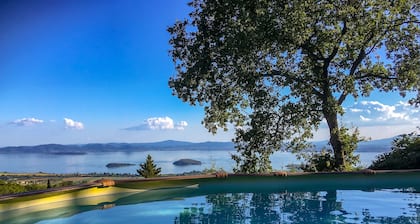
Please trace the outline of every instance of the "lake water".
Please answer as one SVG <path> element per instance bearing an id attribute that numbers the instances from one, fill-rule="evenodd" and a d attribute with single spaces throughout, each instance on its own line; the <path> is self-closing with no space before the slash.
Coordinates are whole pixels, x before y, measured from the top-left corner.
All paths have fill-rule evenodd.
<path id="1" fill-rule="evenodd" d="M 0 154 L 0 172 L 35 172 L 58 173 L 120 173 L 128 173 L 135 174 L 138 168 L 138 164 L 144 162 L 147 155 L 150 154 L 153 158 L 158 167 L 162 167 L 162 174 L 173 174 L 194 171 L 201 171 L 204 169 L 214 167 L 223 169 L 230 172 L 233 168 L 235 164 L 230 155 L 236 151 L 146 151 L 142 152 L 132 152 L 128 153 L 120 152 L 96 153 L 90 153 L 82 155 L 63 155 L 41 154 Z M 277 170 L 287 170 L 286 165 L 300 163 L 293 154 L 285 152 L 276 152 L 271 158 L 273 168 Z M 201 161 L 203 165 L 183 166 L 176 166 L 171 163 L 182 158 L 188 158 Z M 366 167 L 374 160 L 378 153 L 365 153 L 360 153 L 361 165 Z M 137 165 L 117 168 L 106 168 L 107 163 L 131 163 Z"/>

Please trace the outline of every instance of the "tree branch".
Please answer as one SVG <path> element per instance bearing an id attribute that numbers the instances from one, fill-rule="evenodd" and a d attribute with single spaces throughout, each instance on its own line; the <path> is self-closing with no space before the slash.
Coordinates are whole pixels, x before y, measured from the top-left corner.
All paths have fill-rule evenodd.
<path id="1" fill-rule="evenodd" d="M 307 53 L 310 58 L 314 61 L 316 61 L 321 60 L 321 61 L 325 59 L 322 55 L 322 52 L 315 46 L 310 43 L 311 38 L 317 35 L 315 31 L 304 43 L 300 46 L 305 53 Z M 316 51 L 319 55 L 315 54 L 314 51 Z"/>
<path id="2" fill-rule="evenodd" d="M 346 34 L 347 30 L 347 25 L 345 24 L 347 24 L 345 20 L 343 20 L 343 29 L 342 27 L 340 38 L 339 38 L 337 43 L 332 52 L 328 58 L 326 58 L 324 62 L 327 64 L 329 64 L 334 58 L 338 52 L 340 45 L 340 44 L 342 41 L 343 36 Z"/>
<path id="3" fill-rule="evenodd" d="M 339 104 L 337 105 L 342 105 L 342 104 L 346 98 L 348 94 L 349 93 L 343 92 L 339 98 L 337 102 Z"/>
<path id="4" fill-rule="evenodd" d="M 308 85 L 308 81 L 295 76 L 293 76 L 287 73 L 288 72 L 282 73 L 279 71 L 276 70 L 271 73 L 266 74 L 262 74 L 263 77 L 268 77 L 273 78 L 277 76 L 284 77 L 289 80 L 296 82 L 302 85 Z M 321 92 L 319 91 L 314 87 L 311 87 L 312 91 L 319 97 L 321 97 L 323 96 Z"/>

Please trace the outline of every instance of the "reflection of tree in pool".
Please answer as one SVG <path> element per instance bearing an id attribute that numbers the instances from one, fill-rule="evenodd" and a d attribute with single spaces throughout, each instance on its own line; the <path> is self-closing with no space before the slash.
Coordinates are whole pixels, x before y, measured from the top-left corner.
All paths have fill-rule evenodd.
<path id="1" fill-rule="evenodd" d="M 318 221 L 320 217 L 323 219 L 335 217 L 329 213 L 341 207 L 341 203 L 335 203 L 335 198 L 332 198 L 332 204 L 328 201 L 321 201 L 316 193 L 234 193 L 232 194 L 222 194 L 210 195 L 206 197 L 207 201 L 207 205 L 195 205 L 186 209 L 175 219 L 175 223 L 242 223 L 246 222 L 253 223 L 277 223 L 282 220 L 291 220 L 295 222 L 301 223 Z"/>
<path id="2" fill-rule="evenodd" d="M 416 217 L 412 217 L 400 216 L 395 218 L 387 217 L 375 217 L 371 215 L 369 210 L 367 209 L 366 209 L 362 212 L 363 218 L 363 223 L 377 223 L 396 224 L 416 224 L 420 223 L 420 217 L 419 213 L 420 209 L 419 205 L 417 205 L 417 209 L 416 213 L 417 213 Z"/>
<path id="3" fill-rule="evenodd" d="M 247 198 L 246 199 L 247 194 L 243 193 L 237 193 L 235 194 L 214 194 L 206 196 L 207 205 L 198 205 L 196 204 L 189 208 L 185 208 L 181 213 L 179 217 L 175 218 L 175 223 L 183 224 L 186 223 L 242 223 L 246 219 L 245 214 L 245 208 L 243 205 Z"/>
<path id="4" fill-rule="evenodd" d="M 278 208 L 278 194 L 256 193 L 254 193 L 250 202 L 250 215 L 251 223 L 278 223 L 279 221 L 280 212 Z"/>
<path id="5" fill-rule="evenodd" d="M 334 190 L 325 192 L 295 192 L 273 193 L 235 193 L 210 195 L 206 196 L 207 203 L 199 205 L 197 204 L 185 209 L 179 216 L 175 218 L 175 223 L 183 224 L 188 223 L 289 223 L 331 223 L 333 222 L 346 223 L 348 218 L 354 216 L 359 221 L 363 220 L 363 223 L 419 223 L 419 216 L 415 217 L 400 217 L 396 218 L 382 217 L 375 217 L 371 216 L 368 210 L 364 210 L 363 214 L 350 214 L 343 209 L 341 201 L 337 201 L 337 192 Z M 417 204 L 417 211 L 419 209 Z"/>
<path id="6" fill-rule="evenodd" d="M 335 190 L 331 191 L 325 192 L 306 192 L 284 193 L 281 198 L 283 204 L 281 206 L 282 213 L 288 214 L 288 219 L 294 223 L 331 223 L 332 220 L 343 221 L 344 219 L 341 214 L 345 213 L 342 208 L 342 203 L 337 201 L 337 195 Z"/>

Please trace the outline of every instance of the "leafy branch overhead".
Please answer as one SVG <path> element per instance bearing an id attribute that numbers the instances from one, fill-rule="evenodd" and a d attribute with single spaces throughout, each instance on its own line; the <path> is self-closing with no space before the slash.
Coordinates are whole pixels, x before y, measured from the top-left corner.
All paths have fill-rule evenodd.
<path id="1" fill-rule="evenodd" d="M 268 157 L 287 142 L 287 147 L 297 149 L 306 146 L 305 142 L 319 126 L 324 118 L 330 130 L 330 142 L 334 151 L 335 167 L 342 169 L 346 164 L 343 140 L 340 136 L 338 117 L 344 113 L 342 104 L 350 97 L 368 96 L 375 89 L 383 92 L 398 91 L 403 97 L 409 92 L 417 92 L 417 98 L 410 99 L 413 104 L 420 105 L 419 87 L 420 83 L 419 2 L 415 0 L 400 1 L 374 0 L 355 1 L 351 0 L 323 1 L 276 0 L 240 1 L 218 0 L 194 0 L 189 4 L 193 9 L 188 19 L 177 22 L 167 30 L 171 33 L 172 56 L 176 69 L 176 75 L 169 80 L 169 85 L 178 97 L 193 105 L 204 105 L 205 115 L 203 123 L 209 131 L 215 133 L 218 128 L 226 129 L 229 122 L 238 127 L 235 140 L 239 155 L 233 157 L 244 172 L 258 172 L 270 170 Z"/>

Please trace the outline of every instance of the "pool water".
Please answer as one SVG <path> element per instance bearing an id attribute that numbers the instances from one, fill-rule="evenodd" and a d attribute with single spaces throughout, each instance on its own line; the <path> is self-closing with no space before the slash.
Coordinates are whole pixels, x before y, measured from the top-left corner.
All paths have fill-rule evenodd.
<path id="1" fill-rule="evenodd" d="M 392 189 L 390 190 L 377 190 L 370 192 L 351 190 L 339 190 L 326 192 L 322 191 L 318 192 L 248 193 L 237 193 L 217 194 L 174 200 L 143 203 L 132 205 L 120 206 L 107 210 L 95 210 L 68 217 L 38 222 L 44 224 L 79 223 L 91 224 L 96 223 L 148 223 L 152 224 L 159 223 L 290 223 L 412 223 L 420 223 L 420 194 L 400 189 Z"/>
<path id="2" fill-rule="evenodd" d="M 6 220 L 9 223 L 69 224 L 74 223 L 82 224 L 131 223 L 173 223 L 177 224 L 186 223 L 310 223 L 409 223 L 420 224 L 420 210 L 419 173 L 402 177 L 377 175 L 376 177 L 357 176 L 331 177 L 322 176 L 289 178 L 288 180 L 276 178 L 254 178 L 240 179 L 230 178 L 216 182 L 203 183 L 196 188 L 185 188 L 159 189 L 118 198 L 113 201 L 102 202 L 96 206 L 78 206 L 74 202 L 74 206 L 61 209 L 55 209 L 45 212 L 24 215 Z M 41 218 L 36 215 L 42 216 L 48 218 Z"/>

